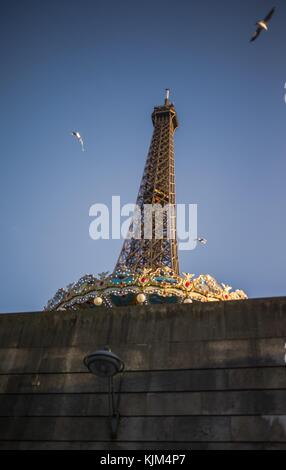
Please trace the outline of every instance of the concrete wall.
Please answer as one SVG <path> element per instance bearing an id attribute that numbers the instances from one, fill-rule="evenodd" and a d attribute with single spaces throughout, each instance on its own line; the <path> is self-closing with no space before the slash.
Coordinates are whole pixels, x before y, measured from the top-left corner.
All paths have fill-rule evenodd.
<path id="1" fill-rule="evenodd" d="M 219 303 L 121 308 L 109 310 L 100 307 L 90 311 L 72 312 L 56 312 L 0 315 L 0 449 L 235 449 L 286 449 L 286 370 L 285 366 L 286 320 L 286 298 Z M 96 378 L 87 372 L 82 362 L 83 356 L 107 344 L 124 360 L 127 369 L 122 380 L 121 411 L 122 417 L 117 440 L 110 442 L 106 388 L 105 381 Z"/>

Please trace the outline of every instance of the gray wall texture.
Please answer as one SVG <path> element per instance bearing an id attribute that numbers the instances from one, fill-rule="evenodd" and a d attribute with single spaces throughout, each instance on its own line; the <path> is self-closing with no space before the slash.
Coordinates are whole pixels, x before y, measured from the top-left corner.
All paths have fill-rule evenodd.
<path id="1" fill-rule="evenodd" d="M 103 450 L 142 449 L 286 449 L 286 369 L 285 365 L 286 321 L 286 297 L 232 302 L 184 305 L 162 305 L 147 307 L 126 307 L 109 310 L 102 308 L 76 312 L 54 312 L 0 315 L 0 449 L 99 449 Z M 83 364 L 83 356 L 107 344 L 125 361 L 126 371 L 122 378 L 120 409 L 122 415 L 117 439 L 111 441 L 108 416 L 107 382 L 88 373 Z M 115 379 L 115 388 L 119 387 L 119 378 Z"/>

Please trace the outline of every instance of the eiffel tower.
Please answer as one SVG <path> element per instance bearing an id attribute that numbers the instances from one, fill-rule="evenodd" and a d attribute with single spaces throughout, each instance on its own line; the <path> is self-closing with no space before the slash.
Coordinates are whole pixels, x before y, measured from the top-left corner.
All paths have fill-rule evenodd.
<path id="1" fill-rule="evenodd" d="M 155 269 L 159 267 L 167 266 L 178 274 L 179 270 L 176 230 L 175 199 L 174 151 L 174 133 L 178 126 L 178 120 L 174 105 L 169 100 L 169 91 L 167 88 L 164 105 L 155 107 L 152 116 L 154 130 L 137 198 L 136 205 L 140 210 L 141 217 L 139 221 L 141 238 L 126 238 L 115 268 L 115 272 L 126 269 L 135 272 L 144 268 Z M 160 205 L 164 210 L 167 206 L 172 208 L 172 212 L 162 211 L 161 228 L 162 238 L 156 238 L 155 213 L 152 218 L 152 238 L 146 239 L 144 235 L 144 205 Z M 134 221 L 131 225 L 130 230 L 134 230 Z"/>
<path id="2" fill-rule="evenodd" d="M 248 298 L 242 290 L 231 291 L 231 287 L 218 282 L 211 276 L 202 274 L 195 278 L 193 274 L 179 273 L 175 210 L 164 211 L 167 207 L 175 208 L 174 147 L 174 133 L 179 124 L 174 106 L 169 100 L 169 92 L 167 88 L 164 104 L 154 108 L 152 115 L 154 130 L 137 199 L 137 205 L 140 211 L 140 219 L 133 218 L 129 233 L 134 235 L 134 227 L 140 228 L 140 236 L 132 236 L 125 239 L 122 249 L 113 273 L 102 273 L 97 276 L 90 274 L 85 275 L 76 282 L 70 284 L 65 288 L 60 288 L 46 306 L 45 310 L 75 310 L 84 308 L 88 309 L 97 306 L 112 307 L 141 304 L 148 305 L 162 303 L 178 303 L 207 302 L 237 300 Z M 157 225 L 156 214 L 152 213 L 152 217 L 147 222 L 151 228 L 149 236 L 145 236 L 146 221 L 143 208 L 147 206 L 151 207 L 160 206 L 162 210 L 162 216 L 159 222 L 159 228 L 162 236 L 157 237 Z"/>

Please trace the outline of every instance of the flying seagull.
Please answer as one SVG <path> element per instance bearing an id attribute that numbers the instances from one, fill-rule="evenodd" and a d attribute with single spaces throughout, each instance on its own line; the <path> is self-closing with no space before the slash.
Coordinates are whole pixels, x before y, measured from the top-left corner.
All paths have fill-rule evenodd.
<path id="1" fill-rule="evenodd" d="M 78 131 L 74 131 L 70 133 L 72 134 L 71 135 L 75 137 L 81 145 L 82 151 L 84 151 L 84 143 L 82 138 L 79 132 Z"/>
<path id="2" fill-rule="evenodd" d="M 256 31 L 255 32 L 252 36 L 250 40 L 250 42 L 254 42 L 263 30 L 267 31 L 268 29 L 268 23 L 274 14 L 275 8 L 274 6 L 264 19 L 259 21 L 256 23 L 257 27 Z"/>
<path id="3" fill-rule="evenodd" d="M 196 238 L 195 241 L 198 241 L 200 244 L 205 246 L 207 244 L 207 240 L 204 238 L 198 237 L 200 238 Z"/>

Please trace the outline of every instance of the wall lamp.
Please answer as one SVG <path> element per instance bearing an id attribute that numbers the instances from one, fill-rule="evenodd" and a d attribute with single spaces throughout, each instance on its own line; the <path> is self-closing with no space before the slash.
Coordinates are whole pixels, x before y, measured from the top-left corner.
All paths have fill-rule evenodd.
<path id="1" fill-rule="evenodd" d="M 115 397 L 113 377 L 118 374 L 123 372 L 125 366 L 123 361 L 115 354 L 111 350 L 107 345 L 104 348 L 88 355 L 84 359 L 84 364 L 91 373 L 99 377 L 108 379 L 108 391 L 109 411 L 109 415 L 111 430 L 111 436 L 114 440 L 117 436 L 117 435 L 120 418 L 119 408 L 119 404 L 121 388 L 121 377 L 120 380 L 120 385 L 116 401 Z"/>

